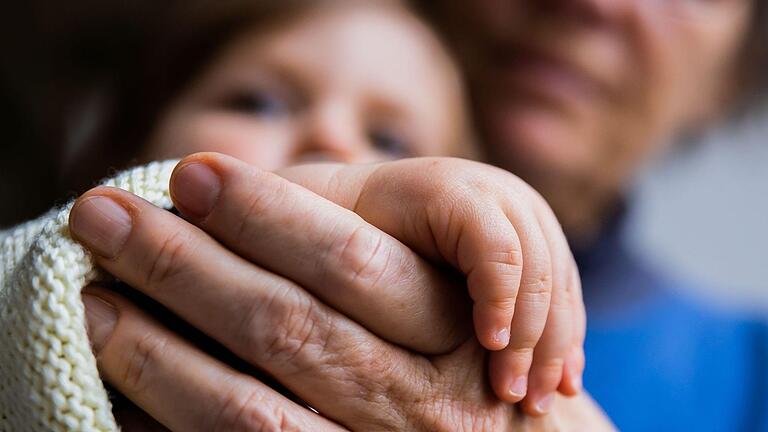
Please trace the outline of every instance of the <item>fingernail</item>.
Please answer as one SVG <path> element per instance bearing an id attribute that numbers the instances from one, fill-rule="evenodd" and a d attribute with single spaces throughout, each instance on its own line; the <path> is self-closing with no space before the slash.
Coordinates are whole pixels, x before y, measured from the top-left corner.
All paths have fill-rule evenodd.
<path id="1" fill-rule="evenodd" d="M 549 410 L 554 400 L 554 393 L 550 393 L 538 400 L 535 405 L 535 410 L 540 414 L 546 414 Z"/>
<path id="2" fill-rule="evenodd" d="M 527 391 L 527 377 L 523 375 L 518 377 L 514 380 L 510 386 L 508 391 L 510 395 L 514 398 L 521 399 L 526 395 Z"/>
<path id="3" fill-rule="evenodd" d="M 220 192 L 221 186 L 221 181 L 219 177 L 213 170 L 203 163 L 194 162 L 183 166 L 173 175 L 171 188 L 174 201 L 181 212 L 187 215 L 196 218 L 204 218 L 211 212 Z"/>
<path id="4" fill-rule="evenodd" d="M 509 332 L 509 328 L 505 327 L 496 331 L 493 338 L 495 342 L 501 346 L 501 349 L 505 347 L 509 344 L 510 336 Z"/>
<path id="5" fill-rule="evenodd" d="M 94 353 L 98 353 L 107 341 L 112 332 L 117 321 L 117 311 L 114 306 L 99 297 L 88 294 L 83 294 L 82 298 L 85 308 L 88 334 Z"/>
<path id="6" fill-rule="evenodd" d="M 127 211 L 113 200 L 105 196 L 93 196 L 84 200 L 74 207 L 70 217 L 70 227 L 73 235 L 95 254 L 108 258 L 113 258 L 118 254 L 124 245 L 132 229 L 132 220 Z"/>

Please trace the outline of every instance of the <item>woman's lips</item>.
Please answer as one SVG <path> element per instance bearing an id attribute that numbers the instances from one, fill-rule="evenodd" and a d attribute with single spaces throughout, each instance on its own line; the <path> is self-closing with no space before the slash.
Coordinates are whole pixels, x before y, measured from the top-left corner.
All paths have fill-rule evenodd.
<path id="1" fill-rule="evenodd" d="M 510 102 L 520 98 L 529 103 L 539 103 L 547 105 L 552 105 L 563 110 L 572 110 L 589 103 L 593 103 L 600 94 L 601 90 L 597 82 L 581 70 L 565 61 L 536 53 L 516 51 L 502 56 L 497 56 L 490 69 L 489 83 L 493 92 L 498 93 L 495 97 L 503 96 Z"/>

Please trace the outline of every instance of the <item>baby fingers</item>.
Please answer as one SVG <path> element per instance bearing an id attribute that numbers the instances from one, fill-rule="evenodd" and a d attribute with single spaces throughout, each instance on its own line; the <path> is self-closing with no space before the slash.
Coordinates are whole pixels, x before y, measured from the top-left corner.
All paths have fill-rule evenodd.
<path id="1" fill-rule="evenodd" d="M 541 201 L 534 200 L 536 214 L 547 242 L 550 253 L 553 279 L 550 307 L 544 332 L 534 351 L 533 363 L 529 376 L 529 391 L 523 403 L 523 410 L 532 415 L 541 415 L 548 412 L 557 390 L 567 395 L 573 395 L 579 391 L 583 361 L 583 308 L 578 271 L 564 235 L 551 210 Z"/>
<path id="2" fill-rule="evenodd" d="M 478 338 L 483 347 L 493 350 L 504 350 L 492 354 L 490 370 L 492 385 L 497 396 L 508 402 L 517 402 L 527 394 L 534 349 L 539 342 L 547 322 L 553 281 L 551 255 L 546 237 L 534 213 L 519 209 L 516 213 L 509 216 L 502 211 L 500 217 L 478 223 L 465 227 L 458 249 L 460 257 L 475 257 L 470 266 L 463 270 L 467 273 L 470 294 L 475 302 L 474 316 Z"/>

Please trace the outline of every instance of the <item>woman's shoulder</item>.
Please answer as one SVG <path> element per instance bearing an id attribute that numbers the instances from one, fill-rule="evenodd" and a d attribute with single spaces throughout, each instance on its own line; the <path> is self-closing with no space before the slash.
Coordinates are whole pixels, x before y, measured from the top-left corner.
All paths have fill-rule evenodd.
<path id="1" fill-rule="evenodd" d="M 648 292 L 638 301 L 624 304 L 614 303 L 616 309 L 589 315 L 586 348 L 588 363 L 584 382 L 621 430 L 761 430 L 756 425 L 768 423 L 768 391 L 768 375 L 764 367 L 768 362 L 768 325 L 762 315 L 715 299 L 697 295 L 703 288 L 691 282 L 647 274 L 628 283 L 636 289 L 648 288 Z M 652 417 L 638 416 L 638 412 L 655 413 Z"/>

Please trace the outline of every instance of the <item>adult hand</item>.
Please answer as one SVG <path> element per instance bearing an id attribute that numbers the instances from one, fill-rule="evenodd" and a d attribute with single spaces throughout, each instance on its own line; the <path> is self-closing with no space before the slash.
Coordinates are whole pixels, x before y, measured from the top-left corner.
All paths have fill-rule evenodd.
<path id="1" fill-rule="evenodd" d="M 378 228 L 393 236 L 421 255 L 437 263 L 449 263 L 465 275 L 473 303 L 476 336 L 482 345 L 492 351 L 489 370 L 492 387 L 499 398 L 508 402 L 522 401 L 523 409 L 536 416 L 546 412 L 556 389 L 571 397 L 580 390 L 584 361 L 583 348 L 585 321 L 578 271 L 565 236 L 552 211 L 541 196 L 520 179 L 506 171 L 480 163 L 454 158 L 415 158 L 374 165 L 327 164 L 286 168 L 280 171 L 281 175 L 353 211 Z M 500 334 L 506 334 L 509 344 L 505 347 Z"/>
<path id="2" fill-rule="evenodd" d="M 337 424 L 306 410 L 251 377 L 237 372 L 193 347 L 116 294 L 100 289 L 89 290 L 86 296 L 90 331 L 101 370 L 107 380 L 171 430 L 262 429 L 334 429 L 340 425 L 353 429 L 507 429 L 514 409 L 491 398 L 483 373 L 483 352 L 468 334 L 468 315 L 458 299 L 463 290 L 445 288 L 450 282 L 392 238 L 376 230 L 354 214 L 276 176 L 234 164 L 219 174 L 222 186 L 216 194 L 197 196 L 197 205 L 179 205 L 183 212 L 208 233 L 123 191 L 102 188 L 89 192 L 76 203 L 71 220 L 72 233 L 92 250 L 104 268 L 155 299 L 247 361 L 270 374 Z M 448 352 L 431 358 L 414 354 L 384 340 L 425 352 Z M 297 281 L 338 309 L 338 313 L 298 286 Z M 287 279 L 265 269 L 288 269 L 294 272 Z M 182 202 L 185 185 L 174 184 L 175 199 Z M 212 179 L 201 173 L 192 183 Z M 250 188 L 233 187 L 237 178 Z"/>

